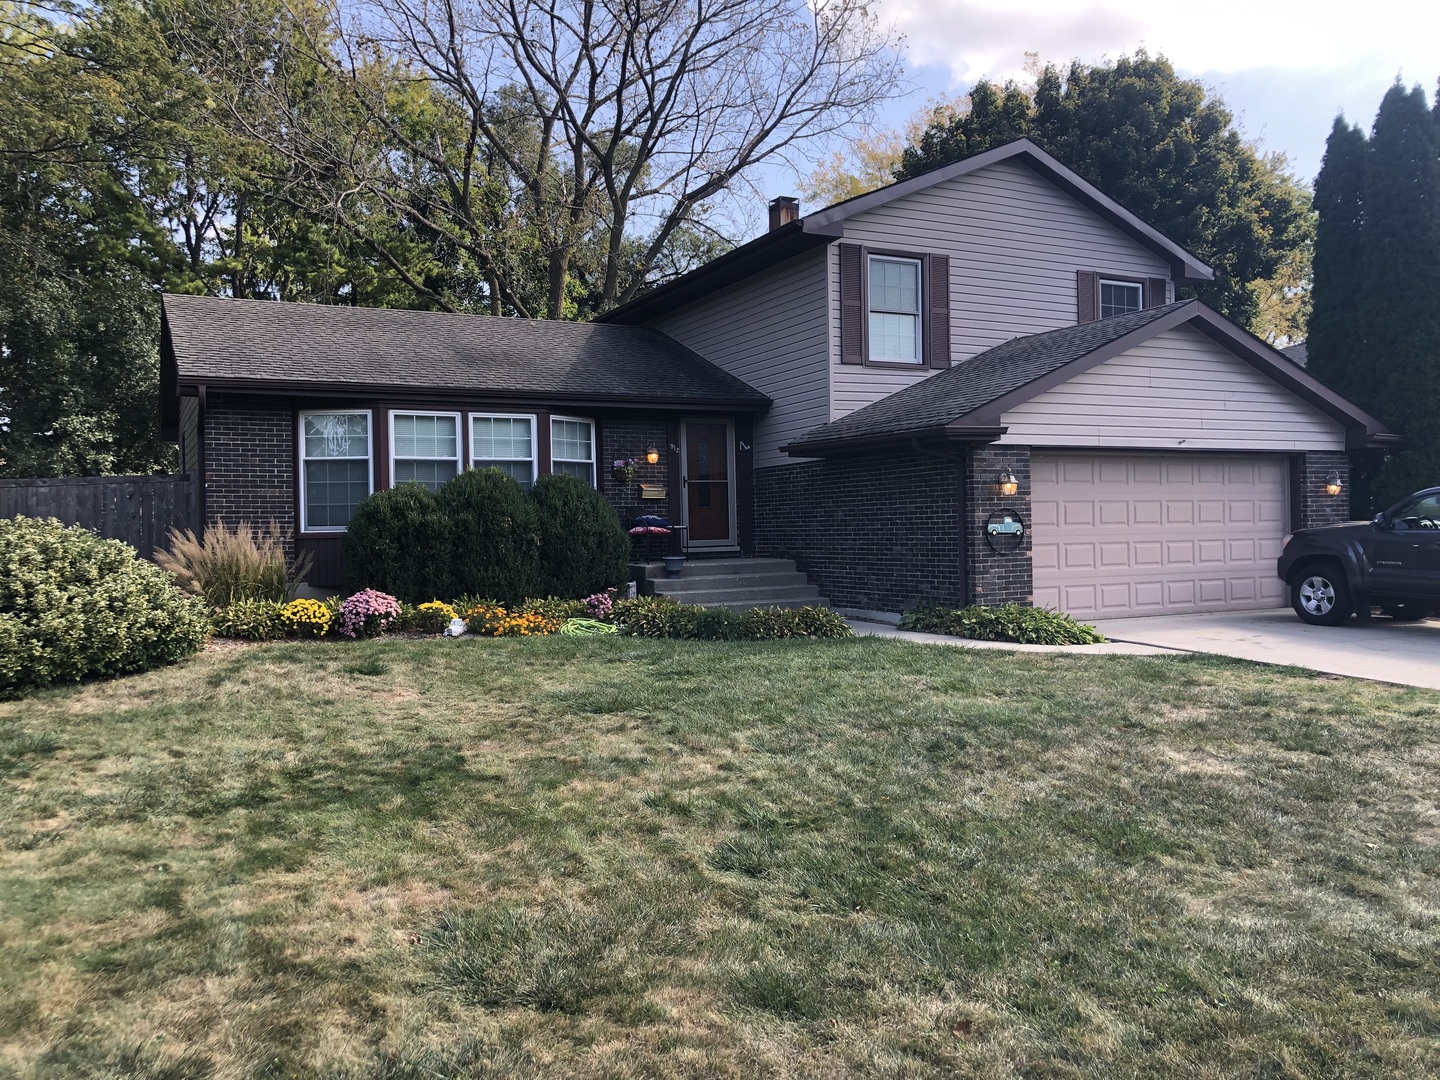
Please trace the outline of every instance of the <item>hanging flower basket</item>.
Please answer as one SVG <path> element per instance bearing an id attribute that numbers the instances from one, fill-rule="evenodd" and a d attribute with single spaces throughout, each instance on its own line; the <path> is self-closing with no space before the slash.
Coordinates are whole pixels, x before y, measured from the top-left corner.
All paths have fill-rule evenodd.
<path id="1" fill-rule="evenodd" d="M 637 467 L 642 462 L 640 458 L 615 459 L 612 464 L 612 474 L 617 482 L 628 485 L 635 481 L 637 473 Z"/>

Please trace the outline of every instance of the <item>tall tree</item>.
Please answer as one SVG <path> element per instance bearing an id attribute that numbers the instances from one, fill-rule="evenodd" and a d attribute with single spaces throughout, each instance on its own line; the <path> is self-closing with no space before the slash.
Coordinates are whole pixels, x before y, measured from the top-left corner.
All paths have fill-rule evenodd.
<path id="1" fill-rule="evenodd" d="M 1053 64 L 1039 69 L 1033 94 L 1012 83 L 1001 89 L 983 83 L 974 88 L 970 110 L 945 124 L 933 125 L 904 155 L 897 178 L 913 176 L 1024 134 L 1071 168 L 1216 269 L 1216 280 L 1191 291 L 1247 327 L 1256 320 L 1263 291 L 1256 286 L 1277 276 L 1288 256 L 1308 243 L 1308 192 L 1285 170 L 1283 158 L 1263 157 L 1241 137 L 1223 100 L 1208 93 L 1199 80 L 1181 79 L 1167 60 L 1140 52 L 1110 64 L 1086 65 L 1076 61 L 1063 73 Z"/>
<path id="2" fill-rule="evenodd" d="M 1365 178 L 1363 283 L 1361 320 L 1365 335 L 1364 376 L 1378 369 L 1376 402 L 1379 415 L 1407 435 L 1408 448 L 1385 463 L 1378 493 L 1382 499 L 1397 497 L 1416 487 L 1433 485 L 1440 469 L 1440 308 L 1435 301 L 1440 292 L 1440 159 L 1435 125 L 1424 90 L 1417 86 L 1409 90 L 1396 83 L 1383 97 L 1368 144 Z"/>
<path id="3" fill-rule="evenodd" d="M 1312 308 L 1307 342 L 1308 362 L 1311 372 L 1339 392 L 1367 408 L 1374 409 L 1378 390 L 1376 370 L 1365 368 L 1364 328 L 1357 312 L 1365 288 L 1364 219 L 1367 151 L 1365 137 L 1358 127 L 1337 116 L 1327 141 L 1325 153 L 1315 183 L 1313 200 L 1317 217 L 1313 258 Z"/>
<path id="4" fill-rule="evenodd" d="M 247 66 L 236 72 L 228 47 L 213 51 L 215 68 L 230 70 L 212 83 L 241 88 L 225 105 L 242 133 L 264 140 L 285 161 L 285 176 L 333 195 L 328 212 L 384 258 L 389 243 L 357 223 L 353 206 L 381 204 L 444 239 L 487 285 L 495 312 L 556 317 L 574 314 L 573 271 L 582 252 L 598 252 L 598 306 L 613 307 L 644 288 L 683 235 L 702 228 L 701 211 L 746 173 L 811 141 L 846 129 L 894 92 L 899 66 L 895 39 L 882 29 L 866 0 L 706 0 L 641 5 L 620 0 L 368 0 L 359 6 L 337 6 L 353 23 L 299 24 L 309 35 L 309 53 L 286 60 L 319 65 L 356 115 L 339 124 L 314 109 L 315 84 Z M 444 307 L 460 306 L 442 292 L 411 282 L 429 301 Z M 544 287 L 539 301 L 529 295 L 538 262 Z M 231 18 L 230 4 L 213 7 L 217 26 Z M 404 107 L 417 92 L 426 95 L 424 110 Z M 264 81 L 260 87 L 243 83 L 248 71 Z M 250 96 L 265 96 L 263 108 L 249 106 Z"/>

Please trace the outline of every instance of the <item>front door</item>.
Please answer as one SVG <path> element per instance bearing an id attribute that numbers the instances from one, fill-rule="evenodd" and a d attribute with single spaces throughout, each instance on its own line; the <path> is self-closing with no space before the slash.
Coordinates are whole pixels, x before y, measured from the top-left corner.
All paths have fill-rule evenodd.
<path id="1" fill-rule="evenodd" d="M 685 492 L 686 521 L 689 545 L 697 547 L 732 547 L 736 546 L 733 431 L 730 420 L 685 420 L 682 425 L 682 487 Z"/>

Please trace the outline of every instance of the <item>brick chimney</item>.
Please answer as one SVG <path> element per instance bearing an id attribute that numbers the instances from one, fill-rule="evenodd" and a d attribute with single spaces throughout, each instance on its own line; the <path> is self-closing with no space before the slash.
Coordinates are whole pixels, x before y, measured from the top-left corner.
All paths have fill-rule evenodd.
<path id="1" fill-rule="evenodd" d="M 769 205 L 769 232 L 800 219 L 799 198 L 783 196 L 772 200 Z"/>

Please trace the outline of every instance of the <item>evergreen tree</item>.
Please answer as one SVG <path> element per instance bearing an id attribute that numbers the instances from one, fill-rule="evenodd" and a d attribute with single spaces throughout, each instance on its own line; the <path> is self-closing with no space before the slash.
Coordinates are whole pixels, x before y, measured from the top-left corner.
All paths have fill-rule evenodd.
<path id="1" fill-rule="evenodd" d="M 1314 205 L 1317 216 L 1311 289 L 1312 307 L 1308 339 L 1308 365 L 1311 373 L 1358 404 L 1374 409 L 1376 393 L 1376 372 L 1364 368 L 1363 331 L 1356 306 L 1364 291 L 1363 211 L 1365 190 L 1366 144 L 1362 130 L 1337 116 L 1328 139 L 1322 165 L 1315 182 Z"/>
<path id="2" fill-rule="evenodd" d="M 1434 121 L 1424 92 L 1418 86 L 1408 91 L 1397 83 L 1383 98 L 1367 148 L 1364 224 L 1364 289 L 1361 300 L 1366 361 L 1361 371 L 1376 370 L 1376 410 L 1381 418 L 1407 435 L 1407 448 L 1384 464 L 1376 494 L 1383 503 L 1418 487 L 1435 485 L 1440 474 L 1440 311 L 1435 300 L 1440 294 L 1440 162 Z"/>

